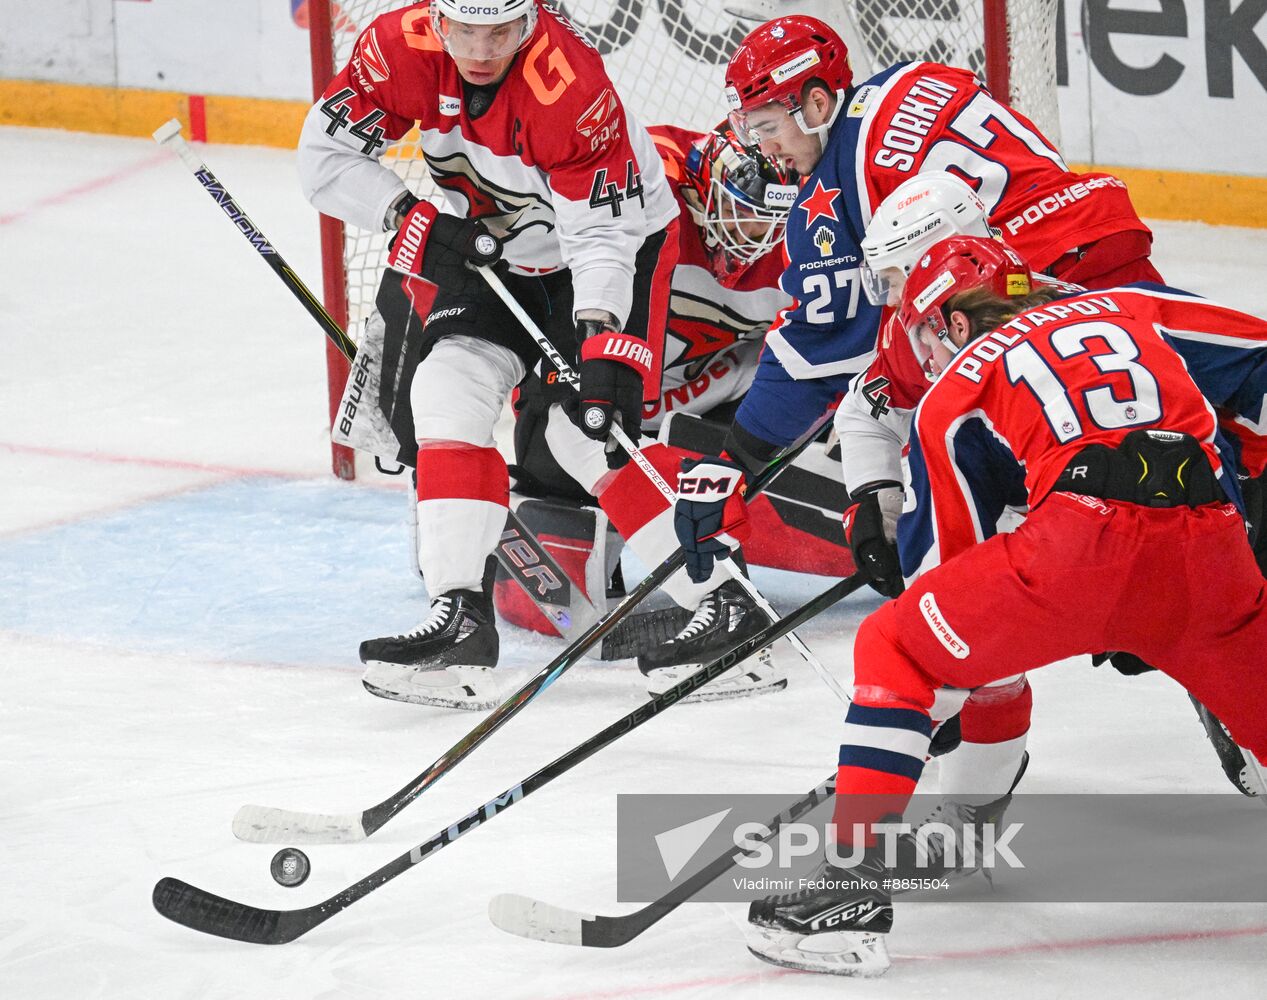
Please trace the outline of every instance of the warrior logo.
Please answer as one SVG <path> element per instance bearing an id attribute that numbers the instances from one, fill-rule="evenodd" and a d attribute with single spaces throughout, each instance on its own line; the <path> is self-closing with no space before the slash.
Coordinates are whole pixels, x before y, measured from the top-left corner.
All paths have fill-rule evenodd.
<path id="1" fill-rule="evenodd" d="M 538 195 L 511 191 L 497 185 L 480 174 L 465 154 L 454 153 L 447 156 L 428 157 L 427 163 L 430 173 L 439 185 L 466 201 L 468 217 L 482 220 L 496 236 L 504 242 L 533 227 L 539 226 L 549 233 L 555 229 L 555 217 L 552 207 Z"/>
<path id="2" fill-rule="evenodd" d="M 814 243 L 818 248 L 822 257 L 826 258 L 831 256 L 835 240 L 835 234 L 825 225 L 819 227 L 815 233 L 813 239 Z"/>

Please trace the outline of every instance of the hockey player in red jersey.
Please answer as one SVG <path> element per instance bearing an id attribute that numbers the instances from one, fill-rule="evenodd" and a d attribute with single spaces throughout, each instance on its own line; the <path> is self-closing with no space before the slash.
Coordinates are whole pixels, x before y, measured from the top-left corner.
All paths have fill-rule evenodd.
<path id="1" fill-rule="evenodd" d="M 781 286 L 795 300 L 769 332 L 756 379 L 733 419 L 723 458 L 706 460 L 699 474 L 716 476 L 737 466 L 749 476 L 797 438 L 825 412 L 834 409 L 853 377 L 870 363 L 881 321 L 881 307 L 862 296 L 862 235 L 880 201 L 903 182 L 925 170 L 949 171 L 969 183 L 985 206 L 990 223 L 1015 239 L 1041 269 L 1071 280 L 1158 280 L 1147 258 L 1152 236 L 1133 210 L 1122 182 L 1106 174 L 1074 174 L 1029 119 L 995 98 L 966 70 L 925 62 L 898 64 L 856 85 L 843 41 L 828 24 L 807 15 L 792 15 L 768 21 L 748 34 L 732 57 L 726 71 L 726 92 L 736 133 L 806 177 L 786 229 L 787 268 Z M 716 505 L 679 506 L 680 517 L 715 521 Z M 728 550 L 718 541 L 714 553 Z"/>
<path id="2" fill-rule="evenodd" d="M 1257 374 L 1267 357 L 1260 321 L 1176 290 L 1144 284 L 1073 295 L 1034 286 L 1031 271 L 1012 250 L 991 240 L 956 236 L 935 247 L 914 270 L 903 291 L 901 324 L 918 341 L 936 379 L 917 410 L 909 449 L 914 505 L 898 528 L 904 558 L 927 567 L 901 596 L 867 617 L 854 643 L 855 686 L 839 757 L 835 827 L 843 858 L 862 848 L 863 861 L 850 872 L 824 861 L 822 873 L 834 886 L 756 902 L 750 910 L 754 954 L 776 964 L 847 975 L 879 975 L 889 966 L 884 940 L 893 916 L 871 825 L 902 808 L 920 777 L 929 745 L 932 706 L 1013 673 L 1105 648 L 1129 650 L 1172 677 L 1221 718 L 1244 751 L 1249 778 L 1262 790 L 1267 747 L 1267 686 L 1258 667 L 1267 641 L 1267 587 L 1257 569 L 1240 512 L 1234 462 L 1204 388 L 1172 346 L 1175 337 L 1193 338 L 1222 357 L 1204 376 L 1231 391 L 1262 393 Z M 1027 503 L 1031 513 L 1014 532 L 986 537 L 989 517 L 1008 501 Z M 875 889 L 854 889 L 859 874 L 872 879 Z"/>
<path id="3" fill-rule="evenodd" d="M 669 276 L 676 259 L 676 207 L 650 136 L 623 107 L 598 54 L 565 17 L 537 0 L 432 0 L 379 16 L 359 38 L 350 61 L 307 117 L 300 141 L 299 168 L 305 193 L 317 208 L 362 229 L 397 231 L 387 262 L 400 279 L 382 283 L 378 310 L 403 319 L 388 326 L 382 383 L 408 428 L 401 440 L 416 444 L 419 561 L 432 599 L 430 615 L 411 633 L 362 643 L 367 688 L 388 698 L 461 705 L 481 671 L 497 664 L 498 646 L 485 567 L 506 521 L 509 476 L 491 433 L 506 398 L 541 359 L 540 350 L 471 265 L 494 266 L 509 290 L 580 372 L 580 393 L 567 401 L 579 424 L 575 436 L 605 442 L 612 420 L 637 440 L 644 400 L 658 400 Z M 419 200 L 375 155 L 416 125 L 429 174 L 445 195 L 446 207 Z M 604 460 L 618 468 L 627 457 L 608 441 Z"/>

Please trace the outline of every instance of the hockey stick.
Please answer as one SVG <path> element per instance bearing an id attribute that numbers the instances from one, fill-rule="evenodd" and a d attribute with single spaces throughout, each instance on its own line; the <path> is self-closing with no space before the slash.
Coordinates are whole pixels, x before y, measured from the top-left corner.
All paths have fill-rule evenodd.
<path id="1" fill-rule="evenodd" d="M 417 798 L 576 663 L 640 603 L 685 564 L 684 553 L 679 549 L 629 592 L 622 601 L 588 629 L 422 773 L 385 800 L 359 813 L 319 814 L 253 805 L 241 806 L 233 821 L 233 833 L 241 840 L 268 843 L 334 843 L 364 840 Z M 750 497 L 759 493 L 814 439 L 817 428 L 757 476 L 749 490 Z"/>
<path id="2" fill-rule="evenodd" d="M 775 621 L 733 649 L 596 734 L 421 843 L 325 901 L 303 908 L 288 910 L 264 909 L 221 897 L 172 877 L 165 877 L 155 884 L 151 900 L 159 914 L 200 932 L 255 944 L 281 944 L 294 940 L 492 818 L 678 702 L 763 647 L 827 609 L 866 583 L 864 574 L 858 573 L 837 583 L 782 620 Z"/>
<path id="3" fill-rule="evenodd" d="M 570 585 L 570 580 L 554 558 L 513 511 L 508 510 L 506 532 L 496 549 L 497 559 L 509 576 L 517 582 L 538 609 L 568 637 L 582 625 L 588 626 L 598 618 L 599 612 L 578 587 Z M 199 158 L 181 134 L 179 121 L 173 118 L 152 134 L 158 144 L 172 150 L 192 173 L 273 271 L 299 301 L 341 353 L 350 361 L 356 374 L 357 347 L 236 202 L 224 186 Z M 557 587 L 545 587 L 540 572 L 541 565 L 547 569 Z M 516 557 L 525 544 L 531 549 L 526 559 Z"/>
<path id="4" fill-rule="evenodd" d="M 503 931 L 534 940 L 585 947 L 610 948 L 622 946 L 641 934 L 681 905 L 695 896 L 741 860 L 752 855 L 752 849 L 739 847 L 718 857 L 694 875 L 653 902 L 634 912 L 617 916 L 595 915 L 556 906 L 518 894 L 499 894 L 490 900 L 488 910 L 490 921 Z M 827 781 L 793 803 L 767 824 L 768 835 L 754 839 L 754 846 L 773 840 L 781 826 L 798 820 L 832 795 L 836 779 L 833 774 Z"/>
<path id="5" fill-rule="evenodd" d="M 476 267 L 485 280 L 529 334 L 556 369 L 560 380 L 579 390 L 579 377 L 490 267 Z M 610 434 L 652 483 L 672 509 L 679 497 L 616 420 L 610 422 Z M 841 702 L 848 706 L 850 699 L 838 682 L 794 631 L 787 634 L 788 641 L 820 677 Z M 771 620 L 778 619 L 778 613 L 731 558 L 720 560 L 723 568 Z"/>

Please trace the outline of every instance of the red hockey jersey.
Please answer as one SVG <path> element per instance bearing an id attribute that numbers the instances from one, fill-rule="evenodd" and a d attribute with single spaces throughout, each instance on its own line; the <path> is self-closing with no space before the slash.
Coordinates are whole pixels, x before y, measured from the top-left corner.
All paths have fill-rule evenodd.
<path id="1" fill-rule="evenodd" d="M 494 88 L 469 88 L 432 30 L 429 2 L 380 15 L 360 36 L 349 64 L 335 77 L 306 121 L 300 147 L 300 171 L 308 197 L 319 209 L 363 228 L 382 229 L 385 212 L 405 185 L 375 158 L 417 124 L 428 170 L 458 214 L 480 218 L 505 241 L 504 258 L 522 273 L 547 272 L 567 266 L 573 273 L 575 309 L 604 308 L 624 322 L 630 310 L 635 255 L 643 239 L 669 224 L 677 210 L 649 135 L 626 111 L 597 52 L 566 18 L 542 4 L 533 36 L 518 54 L 505 79 Z"/>

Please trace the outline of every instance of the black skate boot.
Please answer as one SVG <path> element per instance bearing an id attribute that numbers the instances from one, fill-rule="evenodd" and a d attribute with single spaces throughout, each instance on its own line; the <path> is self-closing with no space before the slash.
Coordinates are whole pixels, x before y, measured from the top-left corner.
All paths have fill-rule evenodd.
<path id="1" fill-rule="evenodd" d="M 362 682 L 369 692 L 380 697 L 412 703 L 474 709 L 491 708 L 496 702 L 496 686 L 487 675 L 497 663 L 499 648 L 498 635 L 488 599 L 479 592 L 458 589 L 433 599 L 429 616 L 413 631 L 403 635 L 367 640 L 360 645 L 360 659 L 368 666 Z"/>
<path id="2" fill-rule="evenodd" d="M 725 654 L 769 624 L 770 620 L 735 581 L 728 580 L 704 598 L 691 619 L 676 636 L 638 657 L 638 667 L 648 679 L 648 690 L 654 695 L 669 689 L 707 663 Z M 781 690 L 787 682 L 783 671 L 773 660 L 767 646 L 686 699 L 690 701 L 722 700 Z"/>
<path id="3" fill-rule="evenodd" d="M 825 860 L 815 871 L 802 891 L 752 902 L 749 912 L 749 950 L 758 958 L 775 965 L 807 971 L 866 978 L 877 977 L 887 971 L 890 963 L 885 940 L 893 921 L 891 898 L 885 883 L 888 875 L 879 855 L 869 855 L 854 868 L 839 868 Z"/>
<path id="4" fill-rule="evenodd" d="M 1237 745 L 1228 730 L 1212 712 L 1190 694 L 1189 696 L 1210 741 L 1214 748 L 1226 777 L 1243 795 L 1254 797 L 1267 795 L 1262 766 L 1258 764 L 1251 753 Z"/>
<path id="5" fill-rule="evenodd" d="M 1028 768 L 1029 756 L 1027 751 L 1022 754 L 1020 765 L 1008 793 L 994 800 L 980 804 L 971 804 L 948 797 L 942 800 L 913 832 L 900 834 L 896 839 L 895 867 L 892 874 L 899 879 L 923 879 L 932 878 L 952 881 L 966 878 L 980 871 L 992 882 L 991 869 L 983 867 L 986 850 L 985 827 L 993 827 L 992 844 L 1002 840 L 1004 814 L 1013 797 L 1013 793 Z M 929 824 L 943 824 L 955 834 L 952 842 L 941 831 L 935 832 Z"/>

